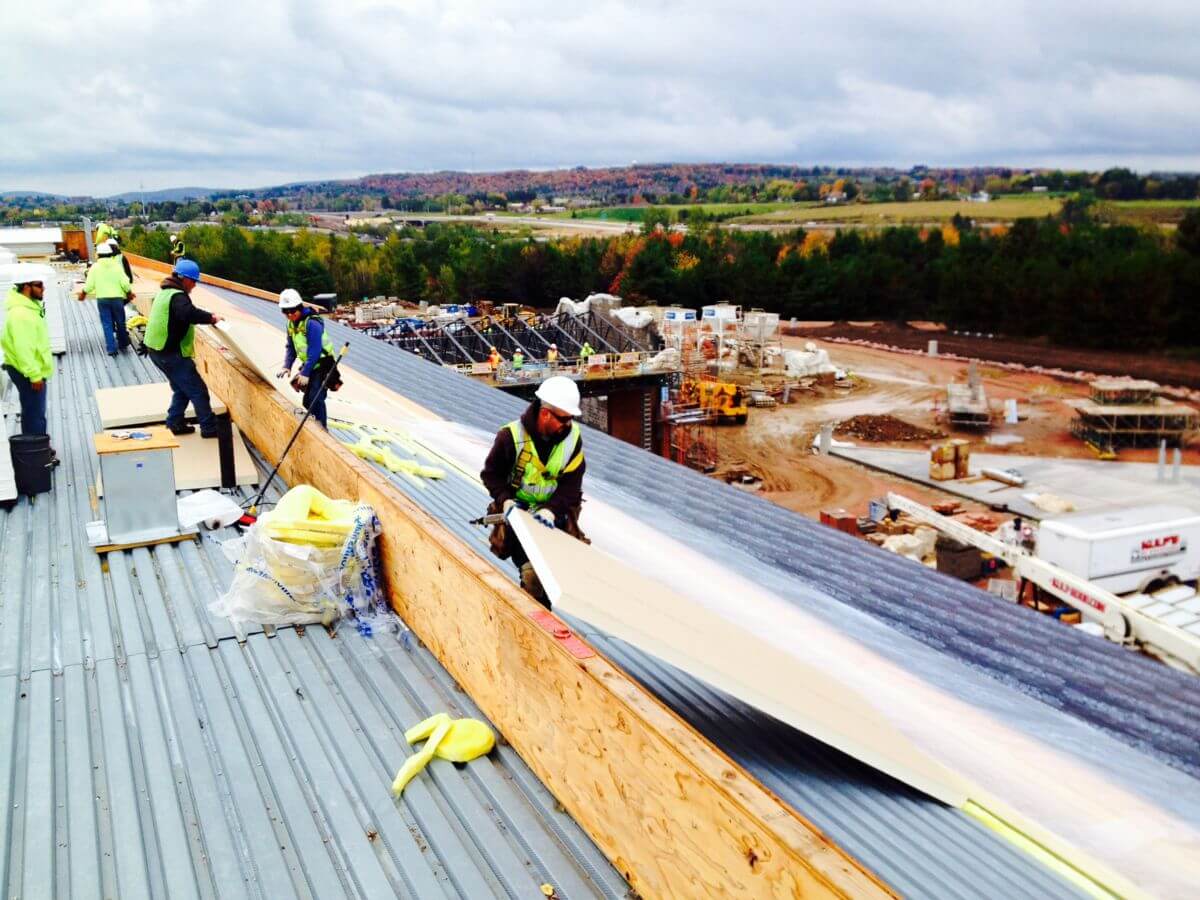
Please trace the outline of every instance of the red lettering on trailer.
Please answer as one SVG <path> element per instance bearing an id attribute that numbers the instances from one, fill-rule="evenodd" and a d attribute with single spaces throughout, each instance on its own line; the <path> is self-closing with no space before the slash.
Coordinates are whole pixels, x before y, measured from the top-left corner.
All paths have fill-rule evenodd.
<path id="1" fill-rule="evenodd" d="M 1179 546 L 1181 539 L 1179 535 L 1172 535 L 1142 541 L 1141 546 L 1143 550 L 1148 550 L 1172 546 Z"/>
<path id="2" fill-rule="evenodd" d="M 1106 605 L 1098 599 L 1093 597 L 1073 586 L 1057 578 L 1051 578 L 1051 585 L 1054 589 L 1060 591 L 1073 598 L 1095 609 L 1100 612 L 1106 612 Z"/>

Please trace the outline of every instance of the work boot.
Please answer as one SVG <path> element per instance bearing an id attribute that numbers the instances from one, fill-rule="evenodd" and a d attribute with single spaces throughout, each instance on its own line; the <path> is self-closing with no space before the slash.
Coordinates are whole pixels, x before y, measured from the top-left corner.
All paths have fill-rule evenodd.
<path id="1" fill-rule="evenodd" d="M 214 439 L 219 438 L 220 432 L 216 430 L 209 431 L 205 431 L 201 430 L 201 437 L 207 439 Z"/>
<path id="2" fill-rule="evenodd" d="M 195 426 L 189 424 L 183 423 L 184 424 L 172 425 L 167 426 L 170 432 L 175 435 L 186 435 L 194 433 L 196 430 Z"/>
<path id="3" fill-rule="evenodd" d="M 532 564 L 526 561 L 520 568 L 520 574 L 521 586 L 539 603 L 547 609 L 551 609 L 551 604 L 548 598 Z"/>

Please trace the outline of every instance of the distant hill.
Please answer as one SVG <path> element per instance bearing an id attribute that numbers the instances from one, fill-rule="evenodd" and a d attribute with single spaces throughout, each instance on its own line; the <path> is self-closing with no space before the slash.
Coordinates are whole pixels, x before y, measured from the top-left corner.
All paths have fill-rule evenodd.
<path id="1" fill-rule="evenodd" d="M 66 195 L 55 194 L 39 191 L 20 190 L 0 192 L 0 200 L 27 199 L 61 201 L 68 199 Z"/>
<path id="2" fill-rule="evenodd" d="M 191 199 L 202 200 L 207 199 L 214 194 L 227 192 L 222 189 L 217 189 L 202 187 L 180 187 L 151 191 L 129 191 L 103 198 L 109 200 L 123 202 L 141 201 L 144 197 L 146 202 L 159 202 L 170 201 L 181 202 Z"/>

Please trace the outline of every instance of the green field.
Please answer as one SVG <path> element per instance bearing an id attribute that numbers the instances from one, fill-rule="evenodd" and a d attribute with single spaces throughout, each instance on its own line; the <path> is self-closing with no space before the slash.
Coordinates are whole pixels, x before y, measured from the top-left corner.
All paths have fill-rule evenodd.
<path id="1" fill-rule="evenodd" d="M 648 209 L 657 209 L 669 211 L 677 220 L 681 211 L 701 210 L 710 215 L 722 218 L 768 214 L 780 211 L 806 209 L 814 205 L 809 203 L 777 202 L 757 203 L 708 203 L 673 205 L 627 206 L 589 208 L 575 211 L 575 217 L 570 211 L 550 214 L 546 218 L 572 218 L 603 221 L 641 222 Z"/>
<path id="2" fill-rule="evenodd" d="M 1129 224 L 1176 225 L 1190 209 L 1200 208 L 1200 200 L 1183 201 L 1179 200 L 1138 200 L 1130 201 L 1099 202 L 1097 212 L 1102 218 L 1112 221 Z"/>
<path id="3" fill-rule="evenodd" d="M 807 222 L 842 222 L 866 224 L 920 223 L 950 220 L 956 214 L 978 221 L 1007 221 L 1029 217 L 1042 217 L 1057 213 L 1061 205 L 1061 199 L 1040 196 L 1002 197 L 987 203 L 973 203 L 955 200 L 895 202 L 859 204 L 853 203 L 837 206 L 819 206 L 781 211 L 736 219 L 741 223 L 802 225 Z"/>

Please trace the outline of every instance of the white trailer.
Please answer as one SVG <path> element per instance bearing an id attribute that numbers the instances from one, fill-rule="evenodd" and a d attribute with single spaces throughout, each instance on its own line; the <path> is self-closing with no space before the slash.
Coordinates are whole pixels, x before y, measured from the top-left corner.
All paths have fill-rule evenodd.
<path id="1" fill-rule="evenodd" d="M 1174 667 L 1200 675 L 1200 599 L 1190 590 L 1179 590 L 1177 596 L 1135 594 L 1123 597 L 1056 563 L 1031 554 L 1022 547 L 1007 543 L 940 514 L 912 499 L 890 492 L 887 497 L 889 508 L 903 511 L 949 535 L 1002 559 L 1012 567 L 1020 583 L 1027 581 L 1079 611 L 1085 620 L 1101 624 L 1106 638 L 1118 643 L 1135 645 Z M 1172 546 L 1171 542 L 1156 543 L 1177 531 L 1168 527 L 1165 535 L 1150 528 L 1145 539 L 1152 544 L 1146 551 Z M 1169 526 L 1200 518 L 1178 507 L 1157 507 L 1172 510 Z M 1144 579 L 1147 572 L 1168 569 L 1162 557 L 1154 557 L 1152 569 L 1138 569 Z M 1105 560 L 1110 551 L 1106 550 L 1099 558 Z M 1077 561 L 1082 560 L 1083 552 L 1077 551 Z M 1132 545 L 1120 544 L 1132 553 Z M 1182 564 L 1177 572 L 1187 571 Z M 1139 527 L 1146 529 L 1148 521 Z"/>
<path id="2" fill-rule="evenodd" d="M 1037 536 L 1037 556 L 1113 593 L 1124 594 L 1145 591 L 1156 582 L 1193 582 L 1200 578 L 1200 515 L 1180 506 L 1154 505 L 1150 506 L 1071 514 L 1042 521 Z"/>

